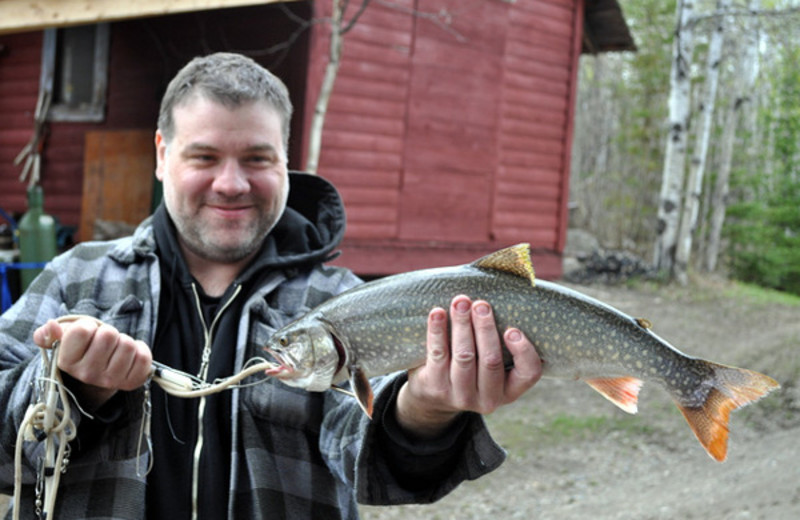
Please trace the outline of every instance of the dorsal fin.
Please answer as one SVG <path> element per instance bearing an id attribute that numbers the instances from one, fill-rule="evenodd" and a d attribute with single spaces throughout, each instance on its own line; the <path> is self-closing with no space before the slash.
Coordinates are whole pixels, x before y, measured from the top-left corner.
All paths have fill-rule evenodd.
<path id="1" fill-rule="evenodd" d="M 531 286 L 535 285 L 535 274 L 530 255 L 530 245 L 527 243 L 520 243 L 497 251 L 475 261 L 472 265 L 479 268 L 496 270 L 510 273 L 530 280 Z"/>

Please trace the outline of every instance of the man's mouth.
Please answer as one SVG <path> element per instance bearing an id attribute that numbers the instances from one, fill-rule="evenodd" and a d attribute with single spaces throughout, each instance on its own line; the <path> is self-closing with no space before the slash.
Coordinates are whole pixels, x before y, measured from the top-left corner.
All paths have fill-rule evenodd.
<path id="1" fill-rule="evenodd" d="M 251 211 L 253 206 L 249 205 L 238 205 L 234 206 L 218 205 L 209 205 L 208 208 L 212 210 L 216 214 L 226 218 L 240 218 Z"/>

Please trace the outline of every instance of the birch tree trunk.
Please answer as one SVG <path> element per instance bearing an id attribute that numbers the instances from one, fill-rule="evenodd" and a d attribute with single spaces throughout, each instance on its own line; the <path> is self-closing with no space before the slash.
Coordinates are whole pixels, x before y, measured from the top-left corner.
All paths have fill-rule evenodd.
<path id="1" fill-rule="evenodd" d="M 715 182 L 711 203 L 711 213 L 708 243 L 705 260 L 705 269 L 709 272 L 715 271 L 718 262 L 722 230 L 726 212 L 733 153 L 737 124 L 741 110 L 750 96 L 758 74 L 758 34 L 753 16 L 744 22 L 744 47 L 738 54 L 738 59 L 733 87 L 733 95 L 728 109 L 721 139 L 720 165 Z M 750 0 L 748 6 L 749 12 L 756 13 L 760 8 L 760 0 Z"/>
<path id="2" fill-rule="evenodd" d="M 719 80 L 720 64 L 724 39 L 725 17 L 724 12 L 730 7 L 730 0 L 717 0 L 716 11 L 721 14 L 717 17 L 715 27 L 711 37 L 707 58 L 705 90 L 700 109 L 699 127 L 691 161 L 689 178 L 686 185 L 686 194 L 681 214 L 674 265 L 674 276 L 681 285 L 688 284 L 688 272 L 692 249 L 693 236 L 697 226 L 701 198 L 714 112 Z"/>
<path id="3" fill-rule="evenodd" d="M 343 45 L 342 24 L 344 7 L 341 0 L 332 0 L 331 29 L 329 55 L 318 97 L 315 106 L 309 133 L 309 143 L 305 171 L 309 173 L 317 173 L 321 146 L 322 132 L 330 98 L 338 72 L 341 59 Z"/>
<path id="4" fill-rule="evenodd" d="M 654 255 L 654 264 L 657 269 L 673 275 L 673 266 L 676 248 L 687 150 L 686 144 L 690 104 L 690 70 L 693 45 L 693 32 L 689 22 L 693 12 L 693 0 L 679 0 L 677 4 L 677 20 L 670 78 L 669 119 L 670 126 L 666 146 L 661 189 L 659 199 L 657 233 Z"/>
<path id="5" fill-rule="evenodd" d="M 309 173 L 317 173 L 321 148 L 322 133 L 330 99 L 338 73 L 343 49 L 344 35 L 354 27 L 368 6 L 371 0 L 362 0 L 356 12 L 351 18 L 349 22 L 345 22 L 345 13 L 349 4 L 349 0 L 332 0 L 330 25 L 331 29 L 329 55 L 318 97 L 316 101 L 309 132 L 309 142 L 305 170 Z"/>

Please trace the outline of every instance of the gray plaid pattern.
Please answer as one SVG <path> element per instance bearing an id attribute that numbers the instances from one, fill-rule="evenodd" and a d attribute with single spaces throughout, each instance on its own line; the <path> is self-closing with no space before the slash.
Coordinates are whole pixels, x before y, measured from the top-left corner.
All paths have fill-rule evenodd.
<path id="1" fill-rule="evenodd" d="M 423 495 L 410 493 L 398 486 L 379 450 L 373 449 L 384 409 L 403 380 L 401 374 L 373 380 L 376 391 L 375 421 L 369 422 L 352 399 L 335 392 L 309 393 L 273 381 L 234 390 L 232 464 L 230 490 L 229 518 L 333 519 L 358 519 L 356 500 L 379 505 L 437 500 L 465 479 L 475 478 L 502 463 L 504 452 L 492 441 L 480 417 L 472 421 L 471 448 L 451 478 Z M 48 319 L 67 314 L 90 314 L 151 345 L 157 319 L 160 279 L 152 228 L 146 220 L 132 236 L 107 243 L 84 243 L 53 260 L 21 299 L 0 318 L 0 493 L 13 493 L 14 449 L 19 426 L 33 395 L 32 383 L 41 372 L 40 351 L 32 342 L 32 331 Z M 106 430 L 100 442 L 79 447 L 61 481 L 56 516 L 60 519 L 143 519 L 146 478 L 137 475 L 137 453 L 144 392 L 140 390 L 124 394 L 122 414 Z M 281 271 L 247 302 L 241 319 L 236 366 L 261 352 L 261 346 L 274 330 L 332 296 L 360 282 L 351 272 L 338 268 L 320 266 L 304 272 Z M 33 487 L 39 443 L 25 443 L 23 518 L 33 518 Z M 142 454 L 138 467 L 147 468 L 147 453 Z M 80 435 L 73 443 L 81 443 L 80 417 L 75 413 Z"/>

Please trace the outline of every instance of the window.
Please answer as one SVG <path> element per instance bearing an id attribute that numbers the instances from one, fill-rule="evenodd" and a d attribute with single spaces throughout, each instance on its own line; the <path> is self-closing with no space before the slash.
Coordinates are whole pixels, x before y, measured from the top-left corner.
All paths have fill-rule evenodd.
<path id="1" fill-rule="evenodd" d="M 41 89 L 50 95 L 50 107 L 47 118 L 51 121 L 96 122 L 104 120 L 107 80 L 109 39 L 109 29 L 108 24 L 91 25 L 45 30 L 41 84 Z"/>

